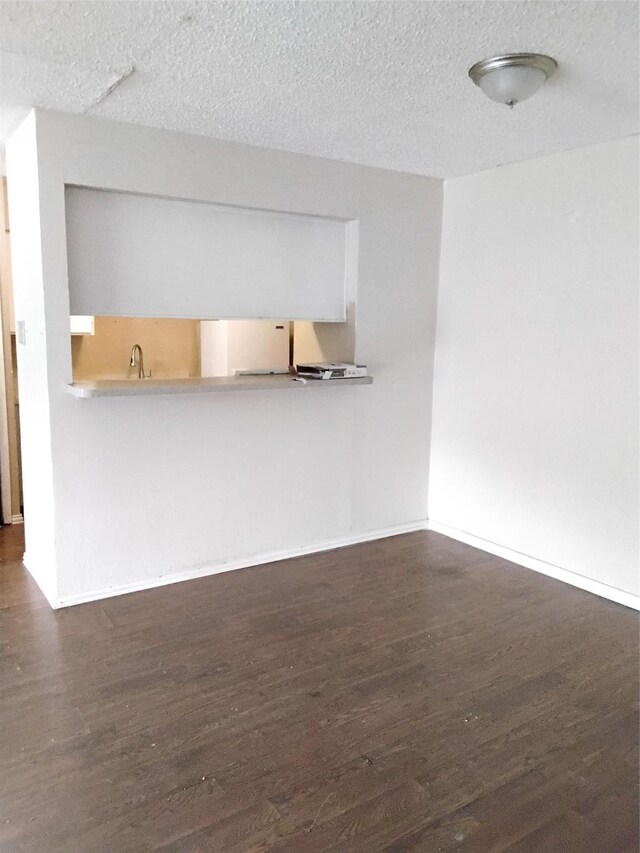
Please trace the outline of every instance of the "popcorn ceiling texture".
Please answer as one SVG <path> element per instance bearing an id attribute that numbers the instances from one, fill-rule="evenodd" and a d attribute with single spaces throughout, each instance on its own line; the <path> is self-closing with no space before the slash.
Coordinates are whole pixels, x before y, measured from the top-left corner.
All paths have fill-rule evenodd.
<path id="1" fill-rule="evenodd" d="M 4 136 L 13 129 L 17 105 L 31 105 L 104 117 L 438 177 L 447 177 L 638 133 L 638 4 L 631 2 L 517 2 L 403 2 L 81 2 L 0 2 L 0 101 L 5 107 L 0 122 Z M 466 76 L 470 65 L 493 54 L 516 51 L 551 53 L 561 65 L 557 73 L 535 97 L 511 111 L 488 100 Z"/>

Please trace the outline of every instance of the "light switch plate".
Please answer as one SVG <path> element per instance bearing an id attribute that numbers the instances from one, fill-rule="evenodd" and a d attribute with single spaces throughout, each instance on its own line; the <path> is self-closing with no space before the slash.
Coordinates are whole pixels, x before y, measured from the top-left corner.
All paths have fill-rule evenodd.
<path id="1" fill-rule="evenodd" d="M 17 343 L 22 345 L 26 345 L 26 328 L 25 321 L 19 319 L 16 323 L 16 337 Z"/>

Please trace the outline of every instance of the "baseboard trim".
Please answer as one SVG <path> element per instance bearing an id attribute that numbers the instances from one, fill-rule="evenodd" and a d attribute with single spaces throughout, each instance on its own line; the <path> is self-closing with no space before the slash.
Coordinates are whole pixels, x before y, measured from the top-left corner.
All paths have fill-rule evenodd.
<path id="1" fill-rule="evenodd" d="M 245 558 L 201 566 L 183 571 L 115 586 L 108 587 L 77 595 L 58 597 L 54 602 L 49 599 L 53 609 L 58 609 L 172 584 L 245 568 L 252 567 L 315 553 L 347 547 L 353 545 L 427 529 L 427 519 L 421 519 L 416 521 L 373 530 L 295 548 L 254 555 Z"/>
<path id="2" fill-rule="evenodd" d="M 497 544 L 474 535 L 434 520 L 429 520 L 428 529 L 464 543 L 527 568 L 561 581 L 614 602 L 636 610 L 640 610 L 640 596 L 610 586 L 522 553 Z"/>
<path id="3" fill-rule="evenodd" d="M 16 514 L 11 516 L 11 524 L 22 524 L 24 523 L 24 519 L 22 514 Z"/>

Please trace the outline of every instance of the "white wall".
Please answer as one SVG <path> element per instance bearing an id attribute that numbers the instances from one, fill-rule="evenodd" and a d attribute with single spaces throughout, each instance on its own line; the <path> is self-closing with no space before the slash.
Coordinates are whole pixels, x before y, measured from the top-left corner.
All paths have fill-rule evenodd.
<path id="1" fill-rule="evenodd" d="M 37 158 L 35 115 L 30 114 L 15 134 L 8 152 L 8 163 L 12 176 L 8 184 L 11 225 L 12 261 L 15 317 L 26 329 L 26 345 L 22 344 L 19 328 L 17 334 L 23 491 L 24 505 L 29 507 L 29 522 L 25 527 L 26 549 L 32 574 L 50 601 L 56 601 L 58 581 L 55 542 L 55 515 L 53 479 L 51 400 L 48 370 L 52 340 L 48 333 L 47 319 L 52 309 L 52 295 L 44 281 L 45 250 L 41 222 L 41 190 Z M 68 340 L 68 326 L 64 328 Z"/>
<path id="2" fill-rule="evenodd" d="M 43 518 L 34 514 L 35 490 L 25 487 L 28 567 L 55 604 L 157 582 L 162 576 L 182 576 L 269 554 L 370 536 L 423 523 L 426 515 L 436 297 L 440 241 L 441 181 L 158 130 L 74 116 L 38 112 L 21 131 L 23 141 L 9 141 L 8 178 L 14 197 L 24 183 L 37 182 L 38 196 L 27 199 L 28 212 L 11 221 L 16 249 L 16 312 L 27 321 L 27 343 L 19 358 L 21 404 L 26 417 L 37 403 L 31 399 L 31 373 L 42 379 L 50 413 L 24 447 L 25 459 L 50 436 L 51 471 L 43 469 L 41 481 L 56 497 Z M 369 365 L 375 384 L 359 388 L 329 387 L 306 393 L 283 392 L 76 400 L 64 388 L 72 379 L 64 197 L 64 183 L 259 208 L 359 220 L 356 359 Z M 46 298 L 32 292 L 23 267 L 29 246 L 42 239 L 42 277 Z M 20 144 L 32 145 L 37 131 L 38 164 L 24 161 L 18 150 Z M 43 549 L 31 549 L 37 537 L 44 537 Z M 46 352 L 33 342 L 46 337 Z M 42 577 L 55 579 L 49 589 Z"/>
<path id="3" fill-rule="evenodd" d="M 638 140 L 629 138 L 446 181 L 438 315 L 429 506 L 430 520 L 457 536 L 461 531 L 531 558 L 629 593 L 639 593 L 638 506 L 639 435 L 638 426 Z"/>

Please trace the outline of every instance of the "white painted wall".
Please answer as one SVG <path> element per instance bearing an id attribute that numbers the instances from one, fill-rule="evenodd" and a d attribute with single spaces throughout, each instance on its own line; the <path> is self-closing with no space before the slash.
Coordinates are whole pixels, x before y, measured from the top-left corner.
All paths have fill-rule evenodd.
<path id="1" fill-rule="evenodd" d="M 638 140 L 629 138 L 446 181 L 438 315 L 430 484 L 429 517 L 435 523 L 462 532 L 617 589 L 639 593 L 638 500 L 639 445 L 638 412 L 639 363 L 638 340 Z"/>
<path id="2" fill-rule="evenodd" d="M 42 196 L 37 159 L 35 115 L 30 114 L 16 132 L 7 151 L 7 165 L 12 177 L 8 184 L 11 225 L 12 260 L 15 317 L 25 325 L 26 345 L 21 344 L 21 333 L 17 323 L 17 354 L 18 358 L 23 491 L 24 505 L 29 507 L 29 522 L 25 527 L 26 553 L 32 575 L 50 601 L 56 601 L 58 592 L 57 554 L 55 547 L 55 518 L 52 443 L 52 413 L 49 374 L 50 358 L 56 362 L 47 322 L 54 308 L 55 296 L 45 285 L 44 269 L 48 254 L 44 244 L 41 213 L 46 217 L 46 201 Z M 67 316 L 64 331 L 68 340 L 69 321 Z"/>
<path id="3" fill-rule="evenodd" d="M 12 225 L 17 258 L 15 279 L 17 317 L 27 320 L 27 346 L 21 350 L 19 369 L 25 459 L 50 436 L 49 462 L 40 473 L 40 486 L 55 497 L 34 514 L 35 492 L 25 484 L 28 566 L 37 579 L 46 576 L 57 582 L 46 591 L 54 605 L 148 584 L 282 552 L 369 537 L 423 523 L 426 516 L 436 299 L 440 239 L 442 183 L 431 179 L 78 116 L 38 112 L 9 144 L 8 179 L 16 205 L 23 185 L 35 186 Z M 64 195 L 64 183 L 234 205 L 359 220 L 356 358 L 370 367 L 375 383 L 361 388 L 328 387 L 308 393 L 283 392 L 76 400 L 64 388 L 72 379 Z M 25 269 L 28 252 L 41 239 L 42 257 L 38 293 Z M 42 422 L 29 439 L 27 419 L 37 408 Z M 20 156 L 19 145 L 34 147 L 36 133 L 38 161 Z M 31 550 L 36 537 L 43 537 L 43 548 Z"/>

